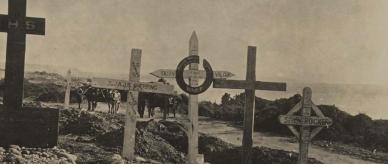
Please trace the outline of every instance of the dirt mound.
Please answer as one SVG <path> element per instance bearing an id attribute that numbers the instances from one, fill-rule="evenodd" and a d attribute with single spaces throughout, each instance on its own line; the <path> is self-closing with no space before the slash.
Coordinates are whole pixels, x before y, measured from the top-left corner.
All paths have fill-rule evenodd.
<path id="1" fill-rule="evenodd" d="M 70 110 L 61 110 L 60 113 L 59 130 L 60 134 L 67 134 L 72 133 L 70 134 L 86 135 L 95 136 L 119 129 L 124 123 L 124 115 L 111 115 L 107 113 L 98 112 L 92 113 L 72 109 Z"/>

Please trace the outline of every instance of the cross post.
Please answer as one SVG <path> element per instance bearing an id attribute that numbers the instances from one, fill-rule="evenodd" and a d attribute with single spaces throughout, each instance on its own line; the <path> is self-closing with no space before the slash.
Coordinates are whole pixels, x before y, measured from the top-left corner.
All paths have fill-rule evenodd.
<path id="1" fill-rule="evenodd" d="M 188 155 L 189 163 L 192 164 L 196 164 L 197 162 L 198 146 L 198 95 L 195 95 L 189 94 L 189 99 L 188 114 L 191 125 L 189 126 L 188 127 Z M 199 48 L 197 35 L 196 34 L 194 30 L 190 39 L 189 44 L 189 55 L 191 55 L 198 56 L 198 52 Z M 189 85 L 194 87 L 198 85 L 198 78 L 194 77 L 190 77 L 189 80 Z M 197 71 L 198 69 L 198 64 L 193 63 L 189 65 L 189 70 L 192 70 Z"/>
<path id="2" fill-rule="evenodd" d="M 245 81 L 239 80 L 226 80 L 214 79 L 213 83 L 213 87 L 216 88 L 241 89 L 245 89 L 244 127 L 243 133 L 242 148 L 242 164 L 252 164 L 252 137 L 254 121 L 255 101 L 255 90 L 283 91 L 286 91 L 286 83 L 264 82 L 256 81 L 256 47 L 250 46 L 248 48 L 247 66 L 246 79 Z"/>
<path id="3" fill-rule="evenodd" d="M 67 72 L 66 77 L 66 86 L 65 97 L 64 104 L 65 108 L 69 108 L 70 103 L 70 99 L 71 83 L 71 73 L 70 68 Z"/>
<path id="4" fill-rule="evenodd" d="M 45 27 L 45 20 L 41 18 L 30 18 L 26 17 L 26 0 L 8 0 L 8 9 L 9 15 L 0 15 L 0 32 L 8 32 L 7 41 L 6 53 L 5 76 L 5 83 L 4 98 L 3 102 L 6 110 L 22 110 L 23 92 L 24 70 L 25 64 L 26 34 L 31 34 L 44 35 Z"/>
<path id="5" fill-rule="evenodd" d="M 314 136 L 318 134 L 323 127 L 329 127 L 333 122 L 331 118 L 325 117 L 318 107 L 311 101 L 312 95 L 312 89 L 306 86 L 303 90 L 303 96 L 302 100 L 298 103 L 285 115 L 280 115 L 279 118 L 280 123 L 286 125 L 291 131 L 298 139 L 299 143 L 299 151 L 298 164 L 308 164 L 308 149 L 310 142 Z M 311 116 L 311 111 L 313 110 L 317 116 Z M 293 115 L 298 112 L 301 109 L 300 116 Z M 299 129 L 299 133 L 294 126 L 295 125 L 299 126 L 300 130 Z"/>

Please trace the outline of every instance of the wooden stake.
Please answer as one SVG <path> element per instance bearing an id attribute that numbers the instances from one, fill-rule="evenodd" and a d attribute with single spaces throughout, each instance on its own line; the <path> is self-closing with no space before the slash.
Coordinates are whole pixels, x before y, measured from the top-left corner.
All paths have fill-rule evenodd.
<path id="1" fill-rule="evenodd" d="M 128 91 L 127 102 L 128 100 L 128 107 L 126 112 L 125 121 L 124 136 L 122 156 L 126 159 L 132 162 L 135 158 L 134 152 L 135 144 L 136 122 L 136 115 L 138 96 L 138 92 L 136 91 Z M 141 55 L 141 49 L 132 49 L 131 55 L 130 66 L 129 81 L 134 82 L 138 82 L 140 81 L 140 77 Z"/>
<path id="2" fill-rule="evenodd" d="M 188 127 L 188 159 L 190 164 L 196 164 L 197 162 L 198 146 L 198 97 L 197 95 L 193 95 L 189 94 L 189 100 L 188 113 L 191 126 Z M 189 44 L 189 55 L 197 55 L 198 57 L 198 39 L 196 34 L 194 30 L 190 39 Z M 192 77 L 194 78 L 189 78 L 189 85 L 192 86 L 197 86 L 198 84 L 198 78 Z M 189 69 L 190 70 L 198 70 L 198 64 L 190 64 Z"/>
<path id="3" fill-rule="evenodd" d="M 252 137 L 254 121 L 255 101 L 255 91 L 254 86 L 250 86 L 252 87 L 249 89 L 245 89 L 246 98 L 245 99 L 244 123 L 244 128 L 242 144 L 242 163 L 245 164 L 251 164 L 252 162 Z M 248 47 L 247 69 L 246 77 L 246 81 L 251 84 L 254 84 L 256 80 L 256 76 L 255 72 L 256 68 L 256 48 L 254 47 Z"/>
<path id="4" fill-rule="evenodd" d="M 65 96 L 64 105 L 67 110 L 69 107 L 70 102 L 70 98 L 71 82 L 71 73 L 70 69 L 69 69 L 66 76 L 66 87 Z"/>

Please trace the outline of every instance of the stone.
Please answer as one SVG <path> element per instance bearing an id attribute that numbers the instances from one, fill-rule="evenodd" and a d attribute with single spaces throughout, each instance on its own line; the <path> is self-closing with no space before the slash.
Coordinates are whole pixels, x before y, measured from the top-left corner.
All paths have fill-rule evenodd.
<path id="1" fill-rule="evenodd" d="M 12 154 L 17 155 L 21 155 L 21 152 L 19 151 L 15 148 L 9 148 L 9 152 Z"/>

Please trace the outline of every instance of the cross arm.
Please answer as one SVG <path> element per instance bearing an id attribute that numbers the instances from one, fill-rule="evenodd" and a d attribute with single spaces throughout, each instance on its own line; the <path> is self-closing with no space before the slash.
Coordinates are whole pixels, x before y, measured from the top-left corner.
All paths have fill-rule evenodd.
<path id="1" fill-rule="evenodd" d="M 260 90 L 279 91 L 286 91 L 286 83 L 272 82 L 266 82 L 258 81 L 254 82 L 254 87 L 253 87 L 251 82 L 240 80 L 228 80 L 214 79 L 213 82 L 213 87 L 216 88 L 220 88 L 239 89 L 253 89 Z"/>
<path id="2" fill-rule="evenodd" d="M 25 24 L 26 25 L 22 26 L 26 33 L 29 34 L 41 35 L 45 35 L 45 19 L 43 18 L 30 17 L 26 17 L 25 20 Z M 0 32 L 9 32 L 10 30 L 10 28 L 19 28 L 20 25 L 18 20 L 10 20 L 8 15 L 6 15 L 0 14 Z"/>

